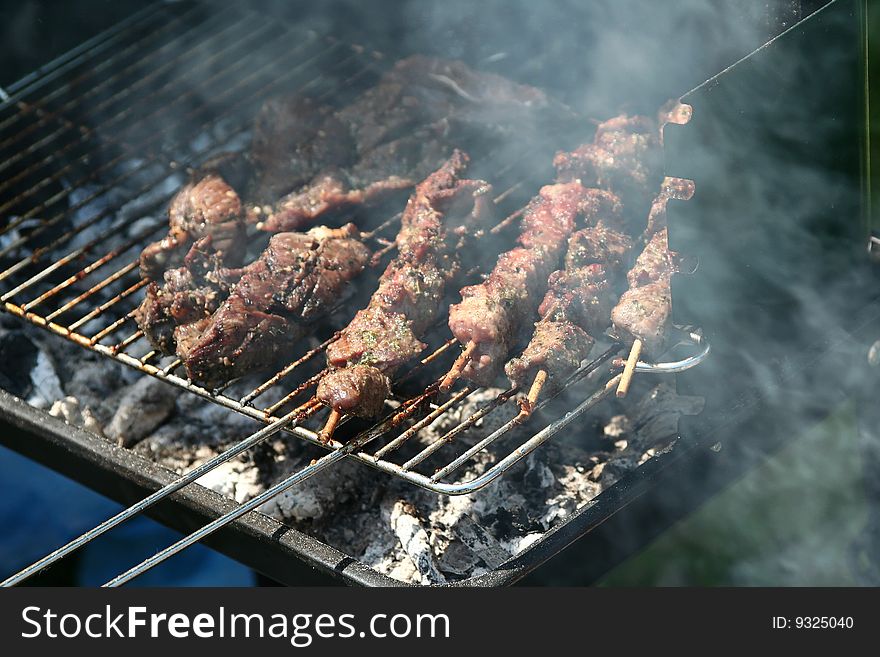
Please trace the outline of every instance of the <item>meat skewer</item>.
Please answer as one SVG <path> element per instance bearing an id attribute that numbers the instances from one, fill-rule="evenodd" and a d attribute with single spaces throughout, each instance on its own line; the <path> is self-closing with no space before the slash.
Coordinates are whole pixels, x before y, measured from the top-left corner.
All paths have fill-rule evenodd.
<path id="1" fill-rule="evenodd" d="M 543 386 L 549 382 L 555 386 L 576 369 L 588 354 L 598 334 L 610 324 L 610 313 L 616 298 L 616 290 L 627 257 L 632 247 L 632 240 L 618 228 L 622 223 L 620 216 L 610 215 L 601 219 L 597 225 L 578 231 L 569 241 L 564 270 L 554 272 L 549 278 L 549 289 L 539 309 L 541 319 L 537 322 L 530 342 L 521 354 L 507 363 L 505 370 L 513 385 L 530 391 L 523 403 L 523 414 L 527 416 L 531 411 Z"/>
<path id="2" fill-rule="evenodd" d="M 461 375 L 487 386 L 494 378 L 518 334 L 537 308 L 548 275 L 558 267 L 561 250 L 574 227 L 573 223 L 563 226 L 571 211 L 552 199 L 554 190 L 563 197 L 566 189 L 575 189 L 585 196 L 613 198 L 619 215 L 621 203 L 630 223 L 634 223 L 632 216 L 645 217 L 650 199 L 649 194 L 661 172 L 661 150 L 655 122 L 646 117 L 621 115 L 599 125 L 593 143 L 582 146 L 570 153 L 558 153 L 554 160 L 560 183 L 543 188 L 524 213 L 521 247 L 502 255 L 495 269 L 484 284 L 462 290 L 463 302 L 450 309 L 450 328 L 465 347 L 465 352 L 458 358 L 441 384 L 441 390 L 448 390 Z M 544 222 L 549 226 L 559 221 L 557 234 L 530 236 L 530 231 Z M 566 326 L 564 334 L 557 335 L 554 340 L 574 341 L 583 346 L 583 337 Z M 586 225 L 594 224 L 598 219 L 587 210 Z M 542 331 L 557 328 L 544 325 Z M 600 208 L 594 205 L 593 214 Z"/>
<path id="3" fill-rule="evenodd" d="M 636 365 L 642 351 L 654 355 L 662 353 L 667 347 L 668 332 L 671 320 L 671 276 L 678 271 L 677 257 L 668 249 L 668 236 L 665 218 L 667 201 L 682 191 L 680 186 L 673 185 L 665 188 L 652 206 L 649 230 L 656 229 L 649 237 L 644 248 L 627 276 L 629 286 L 612 312 L 612 320 L 616 331 L 620 336 L 632 339 L 633 344 L 617 394 L 620 398 L 626 395 Z"/>
<path id="4" fill-rule="evenodd" d="M 498 374 L 510 349 L 535 313 L 545 290 L 549 274 L 558 267 L 567 239 L 574 230 L 578 217 L 588 226 L 609 213 L 619 212 L 619 201 L 614 194 L 584 187 L 577 181 L 544 186 L 526 208 L 522 220 L 522 230 L 518 240 L 519 246 L 500 255 L 493 270 L 482 284 L 466 287 L 461 290 L 462 302 L 451 306 L 449 312 L 449 326 L 453 334 L 465 347 L 465 352 L 441 383 L 441 390 L 447 391 L 458 377 L 462 376 L 481 385 L 488 385 Z"/>
<path id="5" fill-rule="evenodd" d="M 456 151 L 446 163 L 417 186 L 403 213 L 401 228 L 396 239 L 398 254 L 386 268 L 367 307 L 359 311 L 337 340 L 327 350 L 327 363 L 335 369 L 321 379 L 316 393 L 318 400 L 331 407 L 331 414 L 321 435 L 327 441 L 342 414 L 350 413 L 363 417 L 374 417 L 381 412 L 385 400 L 390 394 L 390 375 L 406 362 L 421 353 L 426 346 L 420 338 L 438 316 L 447 284 L 454 279 L 459 268 L 458 248 L 464 235 L 477 229 L 492 216 L 491 188 L 485 181 L 460 179 L 469 161 L 464 153 Z"/>
<path id="6" fill-rule="evenodd" d="M 684 179 L 666 178 L 662 182 L 661 192 L 653 201 L 643 236 L 646 245 L 628 276 L 630 287 L 622 296 L 612 313 L 613 324 L 619 333 L 632 336 L 633 342 L 616 391 L 616 396 L 621 398 L 626 396 L 640 357 L 647 344 L 648 350 L 657 353 L 664 351 L 671 314 L 671 296 L 670 281 L 672 274 L 678 271 L 677 256 L 668 250 L 667 215 L 667 205 L 670 198 L 687 200 L 694 194 L 693 182 Z M 667 123 L 686 123 L 690 117 L 690 107 L 673 100 L 659 111 L 661 145 L 663 136 L 662 127 Z"/>
<path id="7" fill-rule="evenodd" d="M 623 294 L 612 314 L 613 323 L 620 335 L 642 340 L 645 351 L 654 355 L 662 353 L 666 345 L 670 303 L 669 287 L 672 274 L 677 271 L 676 257 L 668 249 L 667 229 L 663 228 L 651 237 L 628 274 L 629 289 Z"/>

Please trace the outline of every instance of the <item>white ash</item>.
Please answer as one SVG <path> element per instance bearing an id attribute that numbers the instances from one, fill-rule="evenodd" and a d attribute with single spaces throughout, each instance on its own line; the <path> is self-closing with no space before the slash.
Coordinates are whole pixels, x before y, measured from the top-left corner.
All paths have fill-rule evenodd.
<path id="1" fill-rule="evenodd" d="M 53 402 L 61 399 L 65 396 L 63 391 L 61 382 L 56 372 L 53 361 L 45 351 L 41 350 L 37 353 L 36 361 L 30 374 L 33 389 L 33 393 L 28 397 L 27 402 L 36 408 L 45 409 L 50 408 Z"/>
<path id="2" fill-rule="evenodd" d="M 66 423 L 83 428 L 90 432 L 100 436 L 105 435 L 101 425 L 89 407 L 81 407 L 79 402 L 75 397 L 67 396 L 60 400 L 54 402 L 49 411 L 49 415 L 63 419 Z"/>
<path id="3" fill-rule="evenodd" d="M 389 507 L 387 503 L 382 505 L 383 517 L 390 526 L 397 538 L 403 551 L 412 563 L 418 576 L 417 584 L 440 584 L 446 582 L 446 578 L 439 572 L 429 532 L 420 520 L 417 510 L 404 500 L 397 500 Z"/>
<path id="4" fill-rule="evenodd" d="M 362 494 L 362 487 L 366 479 L 366 473 L 354 463 L 344 462 L 330 469 L 322 471 L 308 479 L 304 484 L 292 487 L 261 507 L 261 511 L 274 517 L 299 523 L 321 520 L 329 514 L 333 514 L 339 506 L 345 506 Z M 286 458 L 273 469 L 273 480 L 280 479 L 307 464 L 311 457 L 317 455 L 310 449 L 302 460 Z"/>
<path id="5" fill-rule="evenodd" d="M 199 479 L 200 484 L 236 501 L 242 503 L 260 493 L 264 488 L 259 469 L 246 461 L 233 461 L 222 464 L 209 472 Z M 199 462 L 195 462 L 188 470 L 196 466 Z M 214 455 L 209 453 L 208 458 Z"/>

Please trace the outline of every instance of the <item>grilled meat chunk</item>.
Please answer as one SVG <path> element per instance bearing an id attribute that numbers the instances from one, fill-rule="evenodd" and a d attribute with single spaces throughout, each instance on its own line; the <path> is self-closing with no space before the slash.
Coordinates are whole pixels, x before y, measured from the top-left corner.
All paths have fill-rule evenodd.
<path id="1" fill-rule="evenodd" d="M 600 221 L 594 226 L 577 231 L 569 240 L 565 261 L 565 269 L 569 271 L 595 264 L 601 264 L 613 271 L 619 271 L 626 263 L 633 245 L 632 239 L 621 231 L 611 227 L 604 221 Z"/>
<path id="2" fill-rule="evenodd" d="M 612 312 L 612 319 L 615 329 L 621 338 L 638 339 L 642 340 L 646 353 L 657 355 L 665 351 L 668 331 L 671 319 L 671 296 L 670 281 L 672 274 L 677 271 L 675 258 L 668 248 L 667 230 L 664 228 L 651 237 L 628 274 L 630 288 L 621 297 L 619 302 Z"/>
<path id="3" fill-rule="evenodd" d="M 228 297 L 193 337 L 177 347 L 190 379 L 213 388 L 226 381 L 277 362 L 308 329 L 308 324 L 329 311 L 338 301 L 347 283 L 361 273 L 369 258 L 369 250 L 360 242 L 357 230 L 351 223 L 339 229 L 315 228 L 307 233 L 282 233 L 272 237 L 267 248 L 256 261 L 245 267 L 240 280 Z"/>
<path id="4" fill-rule="evenodd" d="M 610 314 L 617 297 L 615 286 L 632 245 L 632 240 L 625 234 L 607 227 L 603 221 L 596 225 L 576 232 L 569 240 L 564 270 L 554 272 L 548 279 L 548 291 L 538 310 L 541 319 L 535 324 L 535 331 L 528 345 L 521 355 L 509 361 L 504 368 L 513 385 L 526 389 L 540 369 L 546 370 L 550 387 L 558 385 L 577 368 L 582 360 L 587 357 L 594 342 L 593 336 L 603 332 L 610 322 Z"/>
<path id="5" fill-rule="evenodd" d="M 152 346 L 167 356 L 174 354 L 177 348 L 177 335 L 180 328 L 203 320 L 216 310 L 240 275 L 241 270 L 225 269 L 209 272 L 204 275 L 196 274 L 189 267 L 183 266 L 165 272 L 162 286 L 152 281 L 147 288 L 145 299 L 135 311 L 135 320 Z M 192 328 L 183 332 L 188 333 Z"/>
<path id="6" fill-rule="evenodd" d="M 175 352 L 174 331 L 176 324 L 171 309 L 173 302 L 173 293 L 165 294 L 160 286 L 156 282 L 152 282 L 147 287 L 146 296 L 134 313 L 135 320 L 147 339 L 154 348 L 167 355 Z M 170 270 L 166 274 L 172 274 L 178 270 Z"/>
<path id="7" fill-rule="evenodd" d="M 456 145 L 493 144 L 534 134 L 538 125 L 559 120 L 571 120 L 574 116 L 567 108 L 550 100 L 543 92 L 496 75 L 476 72 L 460 62 L 421 56 L 414 56 L 400 61 L 373 86 L 347 106 L 318 120 L 325 144 L 320 150 L 320 157 L 311 157 L 313 176 L 303 181 L 300 174 L 309 168 L 298 164 L 294 189 L 278 202 L 269 216 L 251 216 L 260 229 L 272 232 L 299 229 L 329 214 L 377 203 L 395 193 L 410 189 L 448 158 Z M 342 135 L 334 142 L 332 134 Z"/>
<path id="8" fill-rule="evenodd" d="M 630 289 L 649 284 L 670 276 L 676 270 L 673 255 L 668 248 L 668 235 L 666 227 L 653 234 L 637 258 L 627 277 Z"/>
<path id="9" fill-rule="evenodd" d="M 245 225 L 241 202 L 235 190 L 217 173 L 211 172 L 199 175 L 182 187 L 171 201 L 168 212 L 170 228 L 168 234 L 161 240 L 148 245 L 140 255 L 140 270 L 143 277 L 152 280 L 160 280 L 164 271 L 181 265 L 186 254 L 194 242 L 201 240 L 201 249 L 211 249 L 220 261 L 231 267 L 238 266 L 244 254 L 245 244 Z"/>
<path id="10" fill-rule="evenodd" d="M 584 185 L 609 190 L 618 195 L 625 207 L 630 227 L 640 231 L 656 189 L 662 178 L 662 151 L 657 124 L 647 117 L 620 115 L 599 125 L 592 143 L 583 145 L 574 151 L 557 153 L 553 163 L 557 169 L 559 180 L 580 180 Z"/>
<path id="11" fill-rule="evenodd" d="M 667 227 L 667 204 L 670 199 L 688 200 L 694 193 L 694 182 L 684 179 L 666 177 L 663 181 L 660 194 L 657 195 L 652 203 L 646 227 L 643 236 L 644 240 L 649 240 L 651 236 Z"/>
<path id="12" fill-rule="evenodd" d="M 540 317 L 559 320 L 564 318 L 575 323 L 590 334 L 599 335 L 608 325 L 610 312 L 614 305 L 616 298 L 608 270 L 605 266 L 596 263 L 585 266 L 567 269 L 555 272 L 548 278 L 548 291 L 539 309 Z"/>
<path id="13" fill-rule="evenodd" d="M 389 377 L 378 368 L 364 364 L 357 364 L 332 371 L 322 378 L 317 387 L 316 395 L 319 400 L 341 413 L 353 413 L 363 417 L 377 417 L 384 407 L 384 401 L 391 395 L 391 385 Z"/>
<path id="14" fill-rule="evenodd" d="M 540 369 L 548 372 L 548 387 L 560 386 L 565 376 L 575 371 L 593 346 L 594 340 L 590 335 L 570 321 L 541 320 L 535 324 L 535 331 L 528 345 L 521 355 L 509 361 L 505 367 L 505 372 L 513 384 L 521 389 L 527 389 Z"/>
<path id="15" fill-rule="evenodd" d="M 666 277 L 645 285 L 627 290 L 621 297 L 619 302 L 612 312 L 612 321 L 621 338 L 633 340 L 637 338 L 642 340 L 646 353 L 657 355 L 666 350 L 667 335 L 671 319 L 671 293 L 669 277 Z"/>
<path id="16" fill-rule="evenodd" d="M 350 324 L 327 350 L 328 364 L 338 369 L 325 376 L 318 391 L 318 398 L 338 411 L 369 417 L 382 407 L 369 403 L 374 397 L 363 392 L 376 381 L 389 376 L 403 364 L 423 351 L 426 346 L 420 338 L 439 315 L 447 283 L 454 279 L 459 269 L 458 247 L 463 235 L 477 228 L 491 217 L 490 186 L 482 181 L 460 179 L 469 161 L 464 153 L 457 150 L 443 166 L 417 186 L 404 211 L 401 228 L 396 239 L 398 254 L 387 266 L 367 307 L 357 313 Z M 357 399 L 362 393 L 366 401 L 361 406 Z M 362 366 L 354 373 L 349 371 L 353 365 Z"/>
<path id="17" fill-rule="evenodd" d="M 262 106 L 255 120 L 251 153 L 251 158 L 256 169 L 256 184 L 248 199 L 258 204 L 271 203 L 306 183 L 327 167 L 346 167 L 355 160 L 355 145 L 346 123 L 338 117 L 331 106 L 322 104 L 307 96 L 292 94 L 269 99 Z"/>
<path id="18" fill-rule="evenodd" d="M 526 208 L 522 221 L 522 231 L 518 239 L 520 246 L 502 254 L 493 270 L 482 284 L 461 289 L 462 302 L 451 307 L 449 313 L 449 329 L 462 344 L 475 343 L 476 348 L 462 373 L 464 377 L 483 385 L 489 385 L 497 375 L 511 347 L 518 339 L 521 332 L 534 316 L 546 287 L 549 274 L 558 267 L 567 238 L 572 232 L 579 217 L 589 225 L 604 217 L 613 222 L 620 213 L 620 202 L 614 194 L 596 189 L 586 189 L 578 181 L 545 186 Z"/>

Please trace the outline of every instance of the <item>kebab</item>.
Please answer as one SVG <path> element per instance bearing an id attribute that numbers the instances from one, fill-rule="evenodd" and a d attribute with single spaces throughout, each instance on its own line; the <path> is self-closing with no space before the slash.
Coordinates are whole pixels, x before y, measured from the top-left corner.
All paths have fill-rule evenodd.
<path id="1" fill-rule="evenodd" d="M 236 267 L 241 264 L 246 248 L 246 225 L 243 204 L 233 185 L 243 188 L 247 172 L 247 162 L 236 153 L 224 153 L 213 158 L 191 174 L 189 180 L 173 197 L 168 207 L 169 230 L 166 236 L 144 248 L 139 261 L 141 275 L 145 280 L 160 281 L 165 271 L 183 265 L 184 258 L 195 247 L 193 257 L 205 262 L 212 259 L 215 265 Z"/>
<path id="2" fill-rule="evenodd" d="M 549 289 L 539 309 L 540 320 L 535 323 L 535 329 L 529 344 L 519 356 L 510 360 L 504 368 L 514 387 L 530 391 L 522 404 L 523 416 L 530 414 L 541 390 L 548 383 L 554 387 L 578 368 L 582 360 L 587 357 L 595 341 L 594 337 L 604 331 L 610 323 L 610 313 L 617 296 L 618 280 L 632 246 L 632 239 L 620 230 L 620 215 L 601 218 L 596 225 L 576 232 L 569 240 L 564 269 L 554 272 L 549 279 Z"/>
<path id="3" fill-rule="evenodd" d="M 463 302 L 450 308 L 449 326 L 456 338 L 466 346 L 442 382 L 441 389 L 447 391 L 461 375 L 482 385 L 489 385 L 498 373 L 512 346 L 537 310 L 551 272 L 557 269 L 568 238 L 574 230 L 574 218 L 581 214 L 588 226 L 594 225 L 600 217 L 622 213 L 621 204 L 632 225 L 632 216 L 640 214 L 643 222 L 648 202 L 644 201 L 646 189 L 659 174 L 659 144 L 655 123 L 644 117 L 630 117 L 623 115 L 599 124 L 593 143 L 585 145 L 570 153 L 559 153 L 554 160 L 560 183 L 545 186 L 524 212 L 519 247 L 502 255 L 496 267 L 483 284 L 462 289 Z M 568 332 L 556 337 L 584 345 L 583 336 Z M 538 389 L 548 375 L 539 371 Z M 541 326 L 542 332 L 552 327 Z"/>
<path id="4" fill-rule="evenodd" d="M 427 345 L 420 338 L 439 314 L 447 283 L 455 278 L 459 265 L 458 248 L 464 236 L 484 224 L 493 214 L 490 199 L 491 188 L 485 181 L 460 179 L 469 160 L 464 153 L 456 150 L 446 163 L 417 186 L 403 213 L 401 228 L 396 239 L 398 253 L 384 271 L 366 308 L 360 310 L 340 336 L 327 350 L 327 363 L 335 369 L 322 378 L 317 389 L 317 398 L 332 409 L 322 433 L 324 439 L 329 440 L 341 416 L 348 413 L 363 417 L 374 417 L 381 412 L 384 401 L 390 394 L 390 375 L 406 362 L 421 353 Z"/>
<path id="5" fill-rule="evenodd" d="M 661 191 L 652 204 L 645 230 L 642 238 L 646 245 L 628 275 L 629 290 L 624 294 L 613 312 L 614 323 L 619 336 L 629 336 L 633 341 L 617 393 L 621 397 L 625 396 L 643 348 L 647 345 L 649 353 L 661 353 L 665 350 L 671 313 L 670 279 L 672 274 L 678 271 L 679 257 L 668 249 L 667 206 L 670 199 L 688 200 L 694 194 L 694 184 L 690 180 L 666 177 L 663 181 Z M 677 102 L 661 111 L 661 122 L 682 122 L 681 118 L 675 119 L 676 113 L 687 112 L 687 107 Z"/>
<path id="6" fill-rule="evenodd" d="M 650 238 L 627 276 L 629 287 L 611 313 L 613 325 L 619 337 L 632 340 L 632 346 L 617 393 L 620 398 L 626 395 L 636 365 L 643 350 L 647 353 L 656 355 L 665 351 L 668 345 L 668 336 L 671 319 L 671 292 L 670 283 L 672 275 L 678 271 L 676 256 L 668 248 L 668 235 L 666 226 L 662 225 Z M 665 205 L 670 195 L 662 193 L 655 207 L 662 207 L 665 216 Z M 666 222 L 661 220 L 658 225 Z"/>

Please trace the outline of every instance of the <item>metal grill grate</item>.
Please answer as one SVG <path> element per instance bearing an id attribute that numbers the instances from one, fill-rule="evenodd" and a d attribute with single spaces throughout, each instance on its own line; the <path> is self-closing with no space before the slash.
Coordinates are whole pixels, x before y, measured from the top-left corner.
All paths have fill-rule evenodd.
<path id="1" fill-rule="evenodd" d="M 0 109 L 0 151 L 3 155 L 0 211 L 8 218 L 0 233 L 0 300 L 5 310 L 101 354 L 270 425 L 283 422 L 286 430 L 315 444 L 338 450 L 346 443 L 362 445 L 385 438 L 375 452 L 348 448 L 354 458 L 428 489 L 449 494 L 467 493 L 486 485 L 607 394 L 603 384 L 571 415 L 533 435 L 523 436 L 513 419 L 472 446 L 456 445 L 454 438 L 509 402 L 515 391 L 507 390 L 482 404 L 477 412 L 415 452 L 401 448 L 439 416 L 481 391 L 471 385 L 452 391 L 447 400 L 436 399 L 436 384 L 390 402 L 388 418 L 365 430 L 357 421 L 328 446 L 319 441 L 312 418 L 322 409 L 309 395 L 320 376 L 314 365 L 333 338 L 331 329 L 323 341 L 253 388 L 242 392 L 240 383 L 209 391 L 185 379 L 180 360 L 165 358 L 150 348 L 130 314 L 141 298 L 145 282 L 138 277 L 137 256 L 144 245 L 167 227 L 164 210 L 181 172 L 215 152 L 242 144 L 257 105 L 275 91 L 296 89 L 320 96 L 346 96 L 375 79 L 383 67 L 381 55 L 265 20 L 230 6 L 206 17 L 198 5 L 180 5 L 157 10 L 69 64 L 64 75 L 48 75 L 39 86 L 25 87 Z M 432 339 L 435 349 L 394 386 L 401 391 L 409 380 L 422 380 L 433 366 L 450 365 L 454 343 L 437 330 Z M 514 433 L 518 437 L 486 472 L 468 481 L 449 479 L 471 459 Z M 495 203 L 511 211 L 521 199 L 520 186 L 510 178 L 516 162 L 497 168 L 496 180 L 510 183 Z M 387 252 L 400 217 L 398 212 L 365 234 L 374 249 Z M 618 351 L 614 345 L 572 378 L 572 386 L 598 369 Z M 512 214 L 491 231 L 496 234 L 512 223 Z M 127 44 L 104 60 L 102 54 L 120 43 Z M 294 48 L 280 49 L 280 43 L 295 43 Z M 204 143 L 191 144 L 194 133 Z"/>
<path id="2" fill-rule="evenodd" d="M 136 259 L 144 246 L 168 228 L 164 209 L 182 181 L 184 172 L 220 151 L 245 148 L 254 111 L 271 94 L 296 90 L 320 98 L 347 99 L 376 80 L 386 66 L 382 55 L 258 16 L 235 6 L 207 9 L 196 3 L 177 3 L 146 11 L 107 36 L 74 53 L 36 79 L 23 81 L 0 107 L 0 193 L 0 303 L 6 311 L 99 354 L 264 423 L 266 427 L 6 582 L 16 583 L 282 429 L 330 452 L 218 521 L 223 525 L 333 462 L 348 456 L 426 489 L 444 494 L 464 494 L 483 488 L 610 394 L 618 378 L 612 360 L 622 346 L 608 341 L 592 361 L 582 366 L 555 395 L 546 397 L 536 406 L 556 418 L 538 431 L 527 430 L 513 403 L 516 389 L 494 392 L 465 384 L 441 396 L 438 377 L 448 370 L 457 350 L 440 322 L 426 339 L 431 353 L 393 383 L 398 396 L 388 401 L 388 414 L 375 425 L 344 417 L 333 441 L 324 444 L 317 435 L 322 408 L 311 394 L 323 372 L 317 362 L 355 311 L 342 307 L 315 331 L 315 340 L 282 369 L 248 386 L 251 376 L 210 391 L 186 379 L 180 360 L 152 350 L 131 315 L 144 295 Z M 496 158 L 491 179 L 502 192 L 494 200 L 505 220 L 474 239 L 503 238 L 533 188 L 516 166 L 530 156 L 525 150 L 516 158 Z M 351 217 L 367 230 L 363 236 L 382 261 L 392 249 L 400 211 L 384 217 Z M 119 584 L 218 528 L 213 523 L 113 582 Z M 709 351 L 705 343 L 700 354 L 675 364 L 638 366 L 642 371 L 673 372 L 697 364 Z M 467 404 L 471 409 L 428 440 L 423 430 Z M 497 428 L 474 439 L 491 414 Z M 462 470 L 489 452 L 488 466 Z"/>

